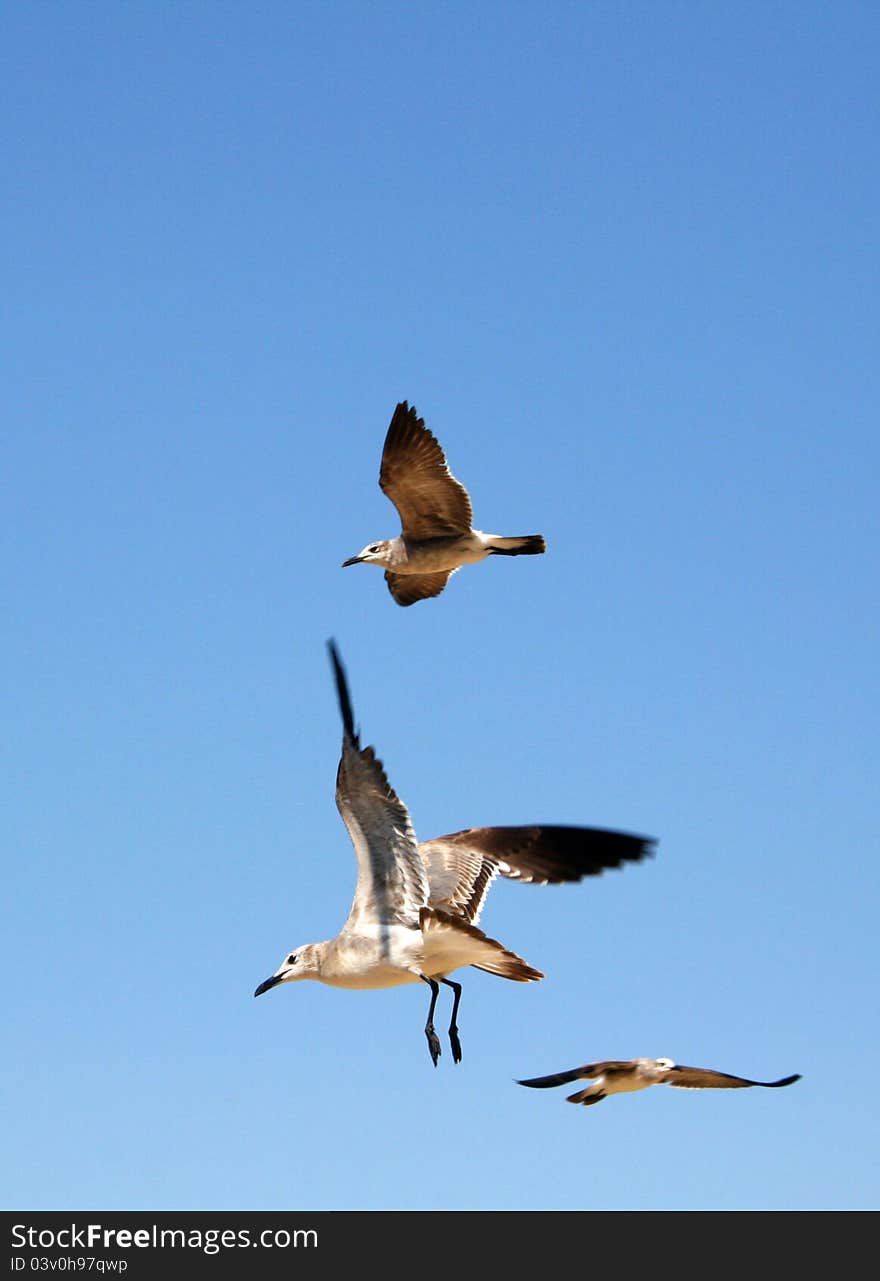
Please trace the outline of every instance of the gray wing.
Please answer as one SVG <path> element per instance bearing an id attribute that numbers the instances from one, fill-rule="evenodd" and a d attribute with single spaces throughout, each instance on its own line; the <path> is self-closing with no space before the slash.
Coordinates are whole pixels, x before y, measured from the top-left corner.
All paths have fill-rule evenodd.
<path id="1" fill-rule="evenodd" d="M 496 875 L 537 884 L 575 882 L 629 862 L 638 862 L 653 854 L 656 842 L 651 838 L 598 828 L 552 825 L 471 828 L 422 843 L 419 847 L 429 878 L 429 904 L 460 915 L 472 924 L 478 921 L 489 888 Z"/>
<path id="2" fill-rule="evenodd" d="M 776 1088 L 790 1085 L 801 1078 L 799 1073 L 775 1081 L 765 1082 L 748 1079 L 714 1070 L 697 1068 L 681 1065 L 677 1065 L 667 1070 L 666 1075 L 660 1078 L 661 1082 L 675 1087 L 696 1089 L 709 1088 L 744 1088 L 758 1086 L 769 1088 Z"/>
<path id="3" fill-rule="evenodd" d="M 420 600 L 437 596 L 441 593 L 454 570 L 446 570 L 437 572 L 424 574 L 398 574 L 385 570 L 385 580 L 394 599 L 400 606 L 408 606 Z"/>
<path id="4" fill-rule="evenodd" d="M 521 1085 L 536 1088 L 546 1088 L 570 1083 L 575 1080 L 590 1079 L 632 1071 L 632 1061 L 601 1061 L 588 1064 L 569 1070 L 544 1076 L 520 1080 L 516 1082 Z"/>
<path id="5" fill-rule="evenodd" d="M 403 537 L 418 540 L 444 535 L 469 533 L 472 523 L 472 511 L 467 489 L 450 473 L 441 445 L 405 400 L 396 406 L 384 443 L 379 482 L 382 490 L 399 511 Z"/>
<path id="6" fill-rule="evenodd" d="M 361 748 L 355 729 L 345 673 L 334 644 L 330 641 L 329 648 L 333 665 L 344 728 L 342 751 L 337 773 L 336 804 L 354 846 L 358 865 L 356 892 L 345 928 L 381 923 L 419 924 L 419 910 L 427 904 L 428 884 L 408 810 L 389 784 L 382 764 L 371 747 Z"/>

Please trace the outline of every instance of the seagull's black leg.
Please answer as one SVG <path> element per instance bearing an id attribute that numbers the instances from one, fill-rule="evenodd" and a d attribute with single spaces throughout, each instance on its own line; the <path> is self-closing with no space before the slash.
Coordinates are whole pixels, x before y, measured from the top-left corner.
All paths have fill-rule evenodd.
<path id="1" fill-rule="evenodd" d="M 441 1047 L 433 1023 L 433 1019 L 439 988 L 437 981 L 420 974 L 421 979 L 429 985 L 432 994 L 425 1029 L 425 1034 L 428 1041 L 429 1051 L 435 1068 L 441 1053 Z"/>
<path id="2" fill-rule="evenodd" d="M 451 1020 L 448 1031 L 454 1064 L 460 1063 L 462 1056 L 456 1019 L 462 990 L 461 984 L 443 977 L 440 981 L 454 990 L 454 997 Z"/>

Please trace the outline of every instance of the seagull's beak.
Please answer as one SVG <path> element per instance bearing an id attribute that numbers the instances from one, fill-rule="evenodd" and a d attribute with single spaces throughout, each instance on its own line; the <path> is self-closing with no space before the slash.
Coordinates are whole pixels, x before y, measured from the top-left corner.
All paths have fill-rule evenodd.
<path id="1" fill-rule="evenodd" d="M 343 562 L 341 567 L 347 567 L 356 564 L 361 563 L 362 559 L 360 556 L 355 556 L 348 559 Z"/>
<path id="2" fill-rule="evenodd" d="M 274 975 L 264 981 L 255 989 L 254 996 L 256 997 L 266 992 L 283 981 L 279 975 Z"/>

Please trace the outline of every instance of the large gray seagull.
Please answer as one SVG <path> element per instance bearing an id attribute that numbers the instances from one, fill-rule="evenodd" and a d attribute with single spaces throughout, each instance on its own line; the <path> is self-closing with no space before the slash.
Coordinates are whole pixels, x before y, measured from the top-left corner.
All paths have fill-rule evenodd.
<path id="1" fill-rule="evenodd" d="M 336 786 L 336 804 L 354 846 L 357 862 L 356 890 L 348 917 L 335 939 L 300 946 L 286 954 L 276 972 L 256 988 L 255 997 L 285 982 L 309 979 L 347 989 L 378 989 L 423 981 L 432 991 L 425 1032 L 435 1067 L 442 1049 L 432 1021 L 441 982 L 452 989 L 454 997 L 448 1034 L 454 1062 L 462 1059 L 456 1019 L 462 986 L 446 976 L 461 966 L 470 966 L 513 981 L 527 982 L 544 978 L 542 973 L 477 927 L 488 889 L 496 875 L 534 884 L 572 882 L 649 857 L 655 844 L 650 838 L 597 828 L 547 825 L 472 828 L 418 844 L 408 810 L 395 793 L 373 748 L 360 746 L 343 666 L 333 642 L 329 645 L 344 729 Z"/>

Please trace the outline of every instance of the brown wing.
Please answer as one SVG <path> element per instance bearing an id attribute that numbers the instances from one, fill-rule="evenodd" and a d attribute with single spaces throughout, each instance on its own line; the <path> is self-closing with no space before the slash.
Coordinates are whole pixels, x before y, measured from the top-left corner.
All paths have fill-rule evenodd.
<path id="1" fill-rule="evenodd" d="M 800 1073 L 769 1082 L 757 1081 L 709 1069 L 703 1069 L 679 1065 L 668 1069 L 666 1076 L 662 1078 L 663 1083 L 676 1087 L 697 1089 L 708 1088 L 744 1088 L 756 1086 L 775 1088 L 789 1085 L 800 1079 Z"/>
<path id="2" fill-rule="evenodd" d="M 601 1061 L 594 1063 L 586 1064 L 570 1070 L 544 1076 L 521 1080 L 517 1082 L 522 1085 L 537 1088 L 545 1088 L 570 1083 L 576 1080 L 597 1078 L 604 1075 L 613 1074 L 623 1071 L 628 1072 L 632 1071 L 632 1063 L 628 1061 Z"/>
<path id="3" fill-rule="evenodd" d="M 429 903 L 461 914 L 466 920 L 476 923 L 490 885 L 496 874 L 535 884 L 576 882 L 627 862 L 638 862 L 654 853 L 654 839 L 604 829 L 553 825 L 472 828 L 422 843 L 419 849 L 427 868 L 430 886 Z"/>
<path id="4" fill-rule="evenodd" d="M 445 535 L 469 533 L 472 523 L 472 508 L 466 488 L 450 473 L 441 445 L 405 400 L 396 407 L 385 439 L 379 481 L 381 488 L 399 511 L 403 537 L 418 540 Z"/>
<path id="5" fill-rule="evenodd" d="M 441 593 L 454 570 L 446 570 L 438 572 L 425 574 L 396 574 L 389 571 L 385 571 L 385 579 L 390 592 L 397 603 L 402 606 L 408 606 L 420 600 L 437 596 Z"/>

